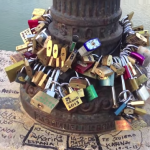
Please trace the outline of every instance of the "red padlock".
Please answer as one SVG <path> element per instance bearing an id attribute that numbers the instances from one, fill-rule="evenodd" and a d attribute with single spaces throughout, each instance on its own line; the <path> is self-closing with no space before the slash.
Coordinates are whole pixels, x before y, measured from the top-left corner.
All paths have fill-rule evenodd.
<path id="1" fill-rule="evenodd" d="M 38 20 L 28 20 L 28 24 L 30 29 L 34 28 L 38 26 Z"/>
<path id="2" fill-rule="evenodd" d="M 77 61 L 76 65 L 73 67 L 74 70 L 79 73 L 84 74 L 87 70 L 91 68 L 93 64 L 89 63 L 89 64 L 81 62 L 82 61 Z"/>
<path id="3" fill-rule="evenodd" d="M 37 55 L 32 53 L 28 51 L 24 53 L 24 56 L 28 59 L 32 58 L 36 58 L 37 56 Z"/>

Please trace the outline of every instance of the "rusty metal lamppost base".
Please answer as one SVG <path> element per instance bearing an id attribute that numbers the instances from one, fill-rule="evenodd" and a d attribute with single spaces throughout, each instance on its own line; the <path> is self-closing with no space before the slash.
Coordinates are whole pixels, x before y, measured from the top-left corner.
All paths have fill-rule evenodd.
<path id="1" fill-rule="evenodd" d="M 70 113 L 66 111 L 56 107 L 51 113 L 51 114 L 46 113 L 36 108 L 30 104 L 30 101 L 31 97 L 27 94 L 25 89 L 21 86 L 21 91 L 20 96 L 21 94 L 21 100 L 23 107 L 28 114 L 34 119 L 38 122 L 47 126 L 47 127 L 63 131 L 68 132 L 84 134 L 89 134 L 100 133 L 113 130 L 115 129 L 115 117 L 112 111 L 110 110 L 105 111 L 101 111 L 98 113 L 93 114 L 83 113 L 76 112 Z"/>

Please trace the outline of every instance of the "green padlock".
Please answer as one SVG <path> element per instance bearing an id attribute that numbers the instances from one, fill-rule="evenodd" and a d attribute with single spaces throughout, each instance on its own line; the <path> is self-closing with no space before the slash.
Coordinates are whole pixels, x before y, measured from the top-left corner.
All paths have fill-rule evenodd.
<path id="1" fill-rule="evenodd" d="M 97 93 L 93 85 L 92 86 L 87 78 L 85 78 L 86 82 L 87 80 L 88 86 L 84 91 L 85 91 L 85 96 L 88 101 L 91 101 L 98 97 Z"/>

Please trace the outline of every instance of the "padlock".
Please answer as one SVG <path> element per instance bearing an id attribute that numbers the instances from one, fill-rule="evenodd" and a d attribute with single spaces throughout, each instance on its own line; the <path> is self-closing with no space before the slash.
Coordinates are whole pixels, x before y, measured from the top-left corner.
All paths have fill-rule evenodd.
<path id="1" fill-rule="evenodd" d="M 124 113 L 126 114 L 133 115 L 134 114 L 134 110 L 129 108 L 125 108 L 127 109 L 124 109 Z"/>
<path id="2" fill-rule="evenodd" d="M 25 59 L 24 58 L 21 54 L 17 53 L 19 54 L 11 55 L 10 58 L 14 64 L 15 63 L 16 63 Z"/>
<path id="3" fill-rule="evenodd" d="M 31 28 L 29 28 L 25 30 L 21 32 L 20 31 L 20 35 L 24 43 L 28 42 L 28 39 L 26 39 L 26 35 L 31 35 L 32 33 L 30 29 Z"/>
<path id="4" fill-rule="evenodd" d="M 132 30 L 136 31 L 140 31 L 144 30 L 144 26 L 142 25 L 140 25 L 132 28 L 134 29 Z"/>
<path id="5" fill-rule="evenodd" d="M 54 44 L 57 44 L 59 42 L 55 40 L 49 40 L 47 44 L 47 49 L 46 53 L 47 57 L 48 57 L 52 56 L 53 48 Z"/>
<path id="6" fill-rule="evenodd" d="M 133 76 L 136 76 L 137 74 L 137 73 L 134 67 L 131 62 L 130 62 L 126 56 L 122 56 L 125 58 L 126 63 L 128 66 Z"/>
<path id="7" fill-rule="evenodd" d="M 26 42 L 25 44 L 17 46 L 16 47 L 16 51 L 21 52 L 19 51 L 26 50 L 27 52 L 28 45 Z"/>
<path id="8" fill-rule="evenodd" d="M 127 56 L 128 60 L 130 61 L 132 65 L 135 65 L 136 61 L 137 60 L 129 56 Z"/>
<path id="9" fill-rule="evenodd" d="M 137 53 L 138 53 L 144 56 L 145 58 L 145 60 L 143 64 L 144 67 L 147 67 L 150 62 L 150 50 L 145 47 L 140 46 L 136 49 Z"/>
<path id="10" fill-rule="evenodd" d="M 85 91 L 85 96 L 88 101 L 91 101 L 98 97 L 97 93 L 93 85 L 92 86 L 87 78 L 84 79 L 86 80 L 88 85 L 84 91 Z"/>
<path id="11" fill-rule="evenodd" d="M 37 73 L 35 78 L 33 79 L 32 80 L 33 83 L 37 85 L 39 84 L 37 83 L 39 83 L 41 79 L 44 74 L 44 70 L 47 68 L 45 66 L 42 70 Z M 35 76 L 35 75 L 34 74 L 34 76 Z"/>
<path id="12" fill-rule="evenodd" d="M 92 64 L 91 63 L 89 64 L 81 62 L 82 61 L 76 61 L 78 62 L 74 65 L 73 69 L 77 72 L 82 74 L 88 70 L 92 67 Z"/>
<path id="13" fill-rule="evenodd" d="M 66 72 L 70 67 L 71 69 L 72 64 L 74 61 L 77 55 L 78 51 L 76 50 L 74 50 L 70 55 L 66 61 L 64 65 L 61 69 L 61 71 Z"/>
<path id="14" fill-rule="evenodd" d="M 103 56 L 100 56 L 98 60 L 99 61 L 96 61 L 91 71 L 91 74 L 96 74 L 95 71 L 96 68 L 98 67 Z"/>
<path id="15" fill-rule="evenodd" d="M 87 81 L 81 78 L 73 77 L 70 79 L 69 86 L 73 88 L 84 89 L 87 87 Z"/>
<path id="16" fill-rule="evenodd" d="M 112 71 L 109 67 L 105 66 L 100 66 L 102 67 L 99 67 L 95 69 L 95 73 L 102 78 L 112 75 L 114 73 L 113 70 Z"/>
<path id="17" fill-rule="evenodd" d="M 126 107 L 128 102 L 132 100 L 133 96 L 129 90 L 124 90 L 126 91 L 122 91 L 119 95 L 119 101 L 122 101 L 122 98 L 120 97 L 124 96 L 124 93 L 127 93 L 127 99 L 125 99 L 122 105 L 117 109 L 116 110 L 114 113 L 116 113 L 114 114 L 118 116 Z"/>
<path id="18" fill-rule="evenodd" d="M 34 16 L 30 19 L 32 20 L 45 21 L 45 18 L 41 15 L 37 15 L 39 16 Z"/>
<path id="19" fill-rule="evenodd" d="M 44 45 L 44 43 L 49 35 L 51 34 L 49 32 L 46 28 L 44 29 L 38 34 L 36 38 L 35 38 L 38 43 L 43 47 Z"/>
<path id="20" fill-rule="evenodd" d="M 115 72 L 117 76 L 123 75 L 125 71 L 125 68 L 120 65 L 119 63 L 115 62 L 114 63 L 110 65 L 110 68 Z M 115 59 L 115 58 L 114 57 L 114 59 Z"/>
<path id="21" fill-rule="evenodd" d="M 46 10 L 44 9 L 39 8 L 35 8 L 32 13 L 33 16 L 40 16 L 45 14 Z"/>
<path id="22" fill-rule="evenodd" d="M 85 63 L 92 63 L 92 65 L 95 61 L 94 57 L 92 56 L 94 55 L 87 55 L 89 56 L 84 56 L 82 57 L 82 61 Z"/>
<path id="23" fill-rule="evenodd" d="M 72 40 L 72 42 L 69 49 L 69 52 L 73 52 L 75 48 L 76 44 L 77 43 L 79 39 L 78 35 L 73 35 Z"/>
<path id="24" fill-rule="evenodd" d="M 98 76 L 99 87 L 100 86 L 114 86 L 114 84 L 115 74 L 113 73 L 112 75 L 108 76 L 102 78 Z"/>
<path id="25" fill-rule="evenodd" d="M 36 27 L 34 28 L 36 33 L 40 33 L 46 26 L 46 24 L 45 23 L 41 23 Z"/>
<path id="26" fill-rule="evenodd" d="M 31 99 L 30 103 L 38 109 L 45 112 L 50 114 L 52 110 L 56 107 L 59 102 L 60 101 L 56 99 L 52 97 L 51 97 L 45 93 L 41 91 L 40 91 Z"/>
<path id="27" fill-rule="evenodd" d="M 137 79 L 136 77 L 137 84 L 140 86 L 142 84 L 143 84 L 148 81 L 148 79 L 146 75 L 144 74 L 143 73 L 135 63 L 136 70 L 137 69 L 139 71 L 140 75 Z"/>
<path id="28" fill-rule="evenodd" d="M 45 66 L 47 66 L 50 60 L 50 58 L 46 56 L 46 48 L 42 48 L 41 50 L 37 52 L 37 56 L 41 63 Z"/>
<path id="29" fill-rule="evenodd" d="M 131 12 L 128 14 L 127 13 L 128 19 L 130 22 L 133 17 L 134 13 L 133 11 Z"/>
<path id="30" fill-rule="evenodd" d="M 66 45 L 62 47 L 61 50 L 60 56 L 62 61 L 65 62 L 68 54 L 68 47 L 69 49 L 68 45 Z"/>
<path id="31" fill-rule="evenodd" d="M 59 57 L 57 58 L 56 59 L 56 67 L 59 68 L 60 67 L 61 69 L 61 58 Z"/>
<path id="32" fill-rule="evenodd" d="M 27 74 L 31 79 L 32 77 L 32 73 L 33 75 L 32 69 L 27 59 L 25 59 L 25 69 Z"/>
<path id="33" fill-rule="evenodd" d="M 141 108 L 128 106 L 126 107 L 134 110 L 134 114 L 135 113 L 139 115 L 143 115 L 147 114 L 146 110 L 145 110 Z"/>
<path id="34" fill-rule="evenodd" d="M 135 106 L 144 106 L 145 105 L 145 101 L 131 101 L 133 102 L 129 102 L 128 105 Z"/>
<path id="35" fill-rule="evenodd" d="M 127 43 L 139 46 L 146 46 L 147 42 L 147 39 L 145 37 L 138 33 L 134 33 L 136 34 L 130 34 L 126 39 L 126 43 Z"/>
<path id="36" fill-rule="evenodd" d="M 96 39 L 92 39 L 84 43 L 84 44 L 78 51 L 79 53 L 82 57 L 88 55 L 98 48 L 99 46 L 100 48 L 101 44 L 98 38 L 94 38 Z"/>
<path id="37" fill-rule="evenodd" d="M 52 56 L 51 56 L 49 61 L 48 66 L 55 67 L 56 67 L 56 59 Z"/>
<path id="38" fill-rule="evenodd" d="M 52 83 L 52 81 L 54 77 L 57 70 L 55 69 L 54 69 L 50 77 L 49 77 L 47 82 L 45 86 L 45 89 L 49 89 Z"/>
<path id="39" fill-rule="evenodd" d="M 24 71 L 25 67 L 23 67 L 20 72 L 19 71 L 15 80 L 16 82 L 22 84 L 26 84 L 25 77 L 26 77 L 26 73 Z"/>
<path id="40" fill-rule="evenodd" d="M 85 75 L 83 76 L 90 78 L 97 79 L 97 75 L 92 73 L 91 72 L 93 68 L 89 69 L 81 75 Z"/>
<path id="41" fill-rule="evenodd" d="M 50 74 L 52 70 L 50 69 L 47 73 L 43 75 L 43 76 L 38 84 L 38 88 L 39 87 L 43 89 L 45 88 L 47 79 Z"/>
<path id="42" fill-rule="evenodd" d="M 138 99 L 145 101 L 150 97 L 149 91 L 147 89 L 145 85 L 141 85 L 140 87 L 136 92 Z"/>
<path id="43" fill-rule="evenodd" d="M 17 72 L 21 70 L 21 69 L 24 65 L 24 61 L 22 61 L 24 60 L 20 61 L 9 66 L 5 68 L 5 71 L 7 75 L 10 82 L 11 82 L 15 81 L 17 74 Z"/>
<path id="44" fill-rule="evenodd" d="M 38 63 L 37 66 L 36 64 L 33 70 L 33 76 L 31 81 L 33 84 L 39 72 L 42 68 L 44 66 L 40 65 L 40 67 Z"/>
<path id="45" fill-rule="evenodd" d="M 28 24 L 30 29 L 34 28 L 38 26 L 38 20 L 28 20 Z"/>
<path id="46" fill-rule="evenodd" d="M 27 52 L 24 53 L 25 58 L 29 59 L 32 58 L 36 58 L 37 55 L 27 51 Z"/>
<path id="47" fill-rule="evenodd" d="M 106 55 L 108 56 L 103 56 L 102 61 L 102 65 L 105 66 L 110 66 L 112 64 L 113 60 L 112 59 L 112 55 Z"/>
<path id="48" fill-rule="evenodd" d="M 61 50 L 62 46 L 61 44 L 54 44 L 53 49 L 53 56 L 55 59 L 58 58 L 60 50 Z"/>
<path id="49" fill-rule="evenodd" d="M 73 110 L 71 109 L 75 108 L 83 103 L 78 94 L 77 91 L 70 92 L 72 93 L 70 94 L 65 96 L 62 92 L 61 89 L 61 87 L 59 87 L 59 91 L 62 97 L 62 100 L 68 111 Z M 69 85 L 67 84 L 62 84 L 65 85 Z"/>
<path id="50" fill-rule="evenodd" d="M 44 46 L 42 47 L 47 48 L 48 41 L 52 39 L 51 36 L 48 36 L 44 43 Z"/>
<path id="51" fill-rule="evenodd" d="M 139 87 L 137 83 L 135 78 L 133 78 L 133 77 L 128 66 L 127 65 L 126 61 L 125 63 L 125 58 L 122 56 L 121 58 L 122 62 L 126 64 L 128 70 L 131 77 L 125 80 L 126 86 L 126 88 L 130 90 L 132 92 L 137 90 L 138 88 L 139 90 Z"/>
<path id="52" fill-rule="evenodd" d="M 56 83 L 52 83 L 52 85 L 50 89 L 47 89 L 47 92 L 46 92 L 49 96 L 54 97 L 55 97 L 56 93 L 56 91 L 55 93 Z M 56 72 L 55 77 L 54 75 L 54 80 L 52 81 L 57 82 L 60 74 L 60 70 L 58 69 Z"/>

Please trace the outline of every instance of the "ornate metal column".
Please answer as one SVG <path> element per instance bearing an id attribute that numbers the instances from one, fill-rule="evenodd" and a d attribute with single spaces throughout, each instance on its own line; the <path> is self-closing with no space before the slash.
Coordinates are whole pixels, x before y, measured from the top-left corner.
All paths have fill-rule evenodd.
<path id="1" fill-rule="evenodd" d="M 49 29 L 52 35 L 56 38 L 61 40 L 65 42 L 70 42 L 71 38 L 72 40 L 72 35 L 78 35 L 80 39 L 80 42 L 83 43 L 89 39 L 93 38 L 98 37 L 102 43 L 102 44 L 101 48 L 95 53 L 102 54 L 106 54 L 113 50 L 120 38 L 122 33 L 122 29 L 118 22 L 121 16 L 122 12 L 120 8 L 120 0 L 53 0 L 53 6 L 51 10 L 51 13 L 53 18 L 53 22 L 49 25 Z"/>

